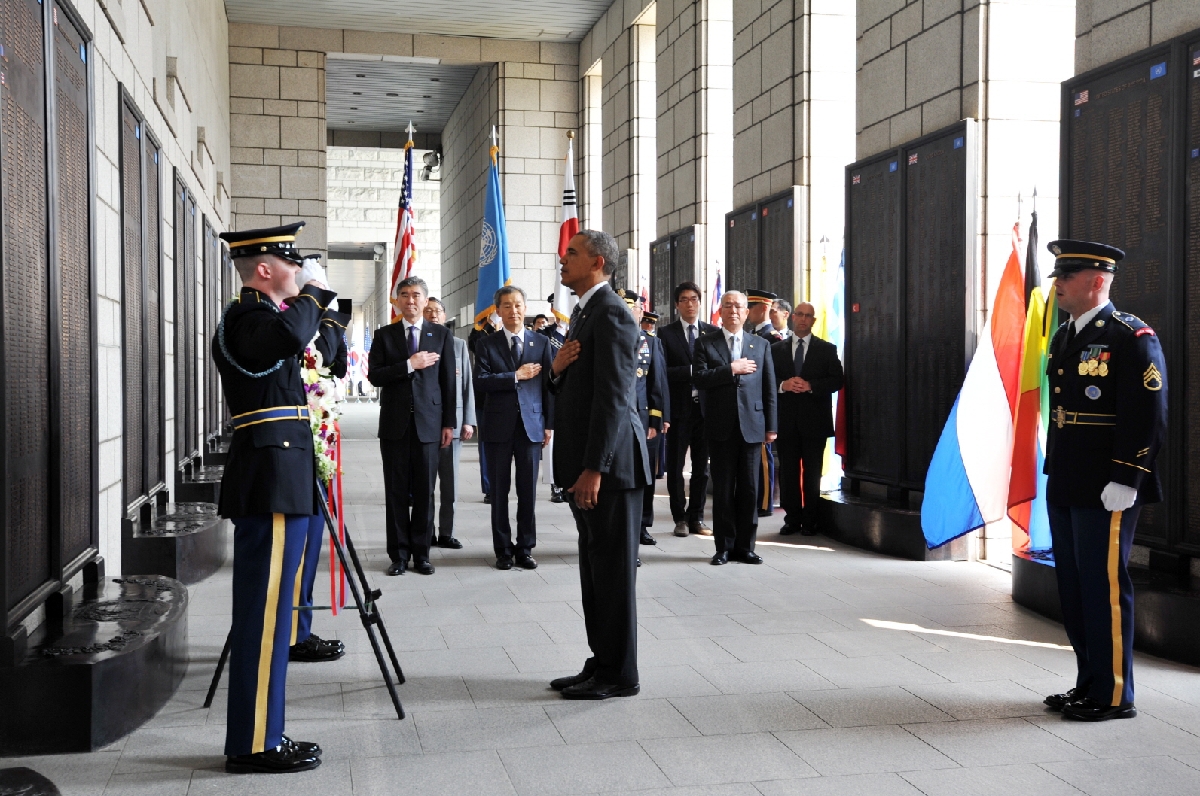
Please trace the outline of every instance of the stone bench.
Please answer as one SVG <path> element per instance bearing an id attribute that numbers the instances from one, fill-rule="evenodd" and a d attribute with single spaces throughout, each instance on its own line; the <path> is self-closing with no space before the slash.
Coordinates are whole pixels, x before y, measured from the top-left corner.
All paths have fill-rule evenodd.
<path id="1" fill-rule="evenodd" d="M 230 523 L 217 515 L 216 503 L 202 502 L 177 502 L 146 511 L 135 521 L 123 520 L 123 570 L 158 572 L 187 584 L 196 583 L 210 576 L 225 563 Z"/>

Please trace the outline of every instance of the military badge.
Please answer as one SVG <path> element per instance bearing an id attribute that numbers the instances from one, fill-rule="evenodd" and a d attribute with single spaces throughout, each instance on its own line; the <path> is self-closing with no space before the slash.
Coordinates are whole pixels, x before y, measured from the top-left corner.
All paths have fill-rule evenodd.
<path id="1" fill-rule="evenodd" d="M 1100 398 L 1101 394 L 1100 388 L 1095 385 L 1089 385 L 1085 390 L 1085 395 L 1092 400 L 1096 400 Z"/>
<path id="2" fill-rule="evenodd" d="M 641 367 L 636 370 L 636 374 L 637 378 L 642 378 L 645 374 L 645 373 Z"/>

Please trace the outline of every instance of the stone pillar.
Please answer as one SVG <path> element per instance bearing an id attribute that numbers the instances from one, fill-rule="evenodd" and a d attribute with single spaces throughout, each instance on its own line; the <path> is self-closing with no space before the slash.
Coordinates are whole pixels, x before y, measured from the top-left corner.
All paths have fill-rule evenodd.
<path id="1" fill-rule="evenodd" d="M 1075 43 L 1075 73 L 1079 74 L 1196 29 L 1200 27 L 1200 5 L 1192 0 L 1127 0 L 1121 3 L 1103 2 L 1096 0 L 1076 0 L 1075 7 L 1076 38 Z"/>
<path id="2" fill-rule="evenodd" d="M 602 170 L 603 136 L 601 120 L 602 114 L 602 80 L 601 69 L 598 65 L 582 78 L 582 133 L 576 145 L 577 198 L 578 196 L 581 228 L 603 229 L 603 195 Z"/>
<path id="3" fill-rule="evenodd" d="M 229 27 L 231 182 L 234 229 L 274 226 L 297 219 L 308 222 L 298 242 L 302 249 L 324 252 L 327 246 L 325 196 L 325 51 L 340 51 L 342 32 L 232 23 Z"/>
<path id="4" fill-rule="evenodd" d="M 733 0 L 659 0 L 656 11 L 657 29 L 657 55 L 656 60 L 658 125 L 657 134 L 657 238 L 698 224 L 696 255 L 700 285 L 710 284 L 724 257 L 724 216 L 732 208 L 733 78 Z"/>

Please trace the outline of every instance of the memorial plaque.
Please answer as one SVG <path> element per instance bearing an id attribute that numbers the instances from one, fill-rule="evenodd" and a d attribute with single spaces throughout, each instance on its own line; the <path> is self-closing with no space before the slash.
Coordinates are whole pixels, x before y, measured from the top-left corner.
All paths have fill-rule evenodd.
<path id="1" fill-rule="evenodd" d="M 726 269 L 722 286 L 724 290 L 745 290 L 756 286 L 759 274 L 759 246 L 758 209 L 756 205 L 726 215 Z"/>
<path id="2" fill-rule="evenodd" d="M 795 211 L 793 194 L 790 190 L 784 195 L 762 203 L 759 213 L 760 241 L 758 282 L 747 287 L 756 287 L 773 292 L 793 304 L 798 298 L 795 286 L 796 258 Z"/>
<path id="3" fill-rule="evenodd" d="M 1186 519 L 1180 529 L 1183 544 L 1193 553 L 1200 552 L 1200 406 L 1195 405 L 1200 396 L 1200 41 L 1195 41 L 1186 48 L 1188 66 L 1185 75 L 1187 90 L 1185 154 L 1184 174 L 1186 187 L 1184 245 L 1186 296 L 1187 309 L 1183 323 L 1178 326 L 1184 333 L 1183 342 L 1186 348 L 1184 373 L 1169 373 L 1169 389 L 1176 391 L 1183 389 L 1187 400 L 1177 403 L 1185 406 L 1183 421 L 1186 425 L 1184 479 L 1186 495 L 1183 508 Z"/>
<path id="4" fill-rule="evenodd" d="M 144 388 L 144 292 L 143 209 L 141 147 L 142 127 L 140 118 L 128 102 L 121 102 L 120 153 L 122 240 L 122 297 L 124 389 L 123 402 L 124 424 L 124 501 L 127 507 L 147 492 L 144 470 L 145 452 L 143 430 Z"/>
<path id="5" fill-rule="evenodd" d="M 203 300 L 204 335 L 209 341 L 215 336 L 221 313 L 219 294 L 219 239 L 206 216 L 203 220 L 203 261 L 204 275 Z M 204 378 L 205 394 L 204 427 L 202 431 L 202 442 L 219 432 L 220 414 L 218 394 L 220 390 L 219 377 L 214 361 L 211 356 L 205 356 L 204 361 Z"/>
<path id="6" fill-rule="evenodd" d="M 144 164 L 145 180 L 145 237 L 146 241 L 145 280 L 145 337 L 144 358 L 145 380 L 144 420 L 145 436 L 145 474 L 147 491 L 153 490 L 165 480 L 164 466 L 165 450 L 163 420 L 163 357 L 161 277 L 163 257 L 162 244 L 162 210 L 160 197 L 162 177 L 160 148 L 151 135 L 147 135 Z"/>
<path id="7" fill-rule="evenodd" d="M 847 444 L 844 466 L 847 476 L 893 485 L 899 483 L 904 440 L 901 421 L 904 369 L 901 342 L 901 173 L 896 152 L 851 166 L 847 170 L 846 260 L 845 265 L 846 339 L 845 348 Z"/>
<path id="8" fill-rule="evenodd" d="M 905 461 L 900 483 L 909 488 L 923 490 L 927 468 L 965 376 L 969 325 L 975 320 L 967 316 L 967 306 L 974 293 L 974 282 L 967 270 L 966 231 L 966 208 L 972 197 L 966 197 L 966 139 L 964 130 L 957 126 L 944 135 L 911 148 L 905 148 L 900 162 L 905 176 L 905 216 L 904 341 L 905 393 L 904 424 L 906 431 Z"/>
<path id="9" fill-rule="evenodd" d="M 1110 294 L 1115 307 L 1138 316 L 1158 331 L 1170 370 L 1179 343 L 1169 332 L 1174 310 L 1172 296 L 1182 289 L 1170 267 L 1170 138 L 1174 72 L 1180 66 L 1170 58 L 1170 49 L 1164 48 L 1108 71 L 1085 75 L 1065 85 L 1067 140 L 1064 156 L 1064 237 L 1105 242 L 1126 251 Z M 1137 532 L 1137 542 L 1163 546 L 1170 543 L 1169 502 L 1144 507 Z M 1172 483 L 1172 457 L 1166 445 L 1157 460 L 1157 469 L 1165 485 Z"/>
<path id="10" fill-rule="evenodd" d="M 90 547 L 96 546 L 96 498 L 88 497 L 96 491 L 93 454 L 94 432 L 91 385 L 95 384 L 92 315 L 89 154 L 88 124 L 89 99 L 85 39 L 71 21 L 70 15 L 56 5 L 58 23 L 54 35 L 56 155 L 57 265 L 59 277 L 59 342 L 60 416 L 59 510 L 62 538 L 62 562 L 73 562 Z"/>
<path id="11" fill-rule="evenodd" d="M 671 289 L 683 281 L 696 281 L 697 264 L 696 260 L 695 227 L 690 227 L 682 231 L 672 234 L 671 239 Z"/>
<path id="12" fill-rule="evenodd" d="M 670 320 L 673 307 L 671 301 L 672 292 L 674 287 L 671 280 L 671 261 L 670 238 L 665 237 L 651 244 L 650 273 L 650 289 L 651 309 L 661 316 L 661 323 L 665 324 Z"/>
<path id="13" fill-rule="evenodd" d="M 2 197 L 2 265 L 0 283 L 4 360 L 20 366 L 6 369 L 3 390 L 3 445 L 4 478 L 2 519 L 5 543 L 4 608 L 11 610 L 54 577 L 49 511 L 49 360 L 48 219 L 44 37 L 42 7 L 36 0 L 6 0 L 0 4 L 0 41 L 5 55 L 0 61 L 0 190 Z"/>

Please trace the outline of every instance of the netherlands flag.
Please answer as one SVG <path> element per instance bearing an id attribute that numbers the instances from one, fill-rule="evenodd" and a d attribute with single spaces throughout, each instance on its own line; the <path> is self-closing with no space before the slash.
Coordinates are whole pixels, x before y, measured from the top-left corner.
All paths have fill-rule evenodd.
<path id="1" fill-rule="evenodd" d="M 922 527 L 929 549 L 938 547 L 985 525 L 1006 518 L 1007 512 L 1015 411 L 1020 381 L 1021 353 L 1025 326 L 1024 283 L 1017 246 L 1018 236 L 1014 225 L 1012 254 L 1007 262 L 993 306 L 988 333 L 983 335 L 968 369 L 964 383 L 947 420 L 927 472 L 921 515 Z"/>

